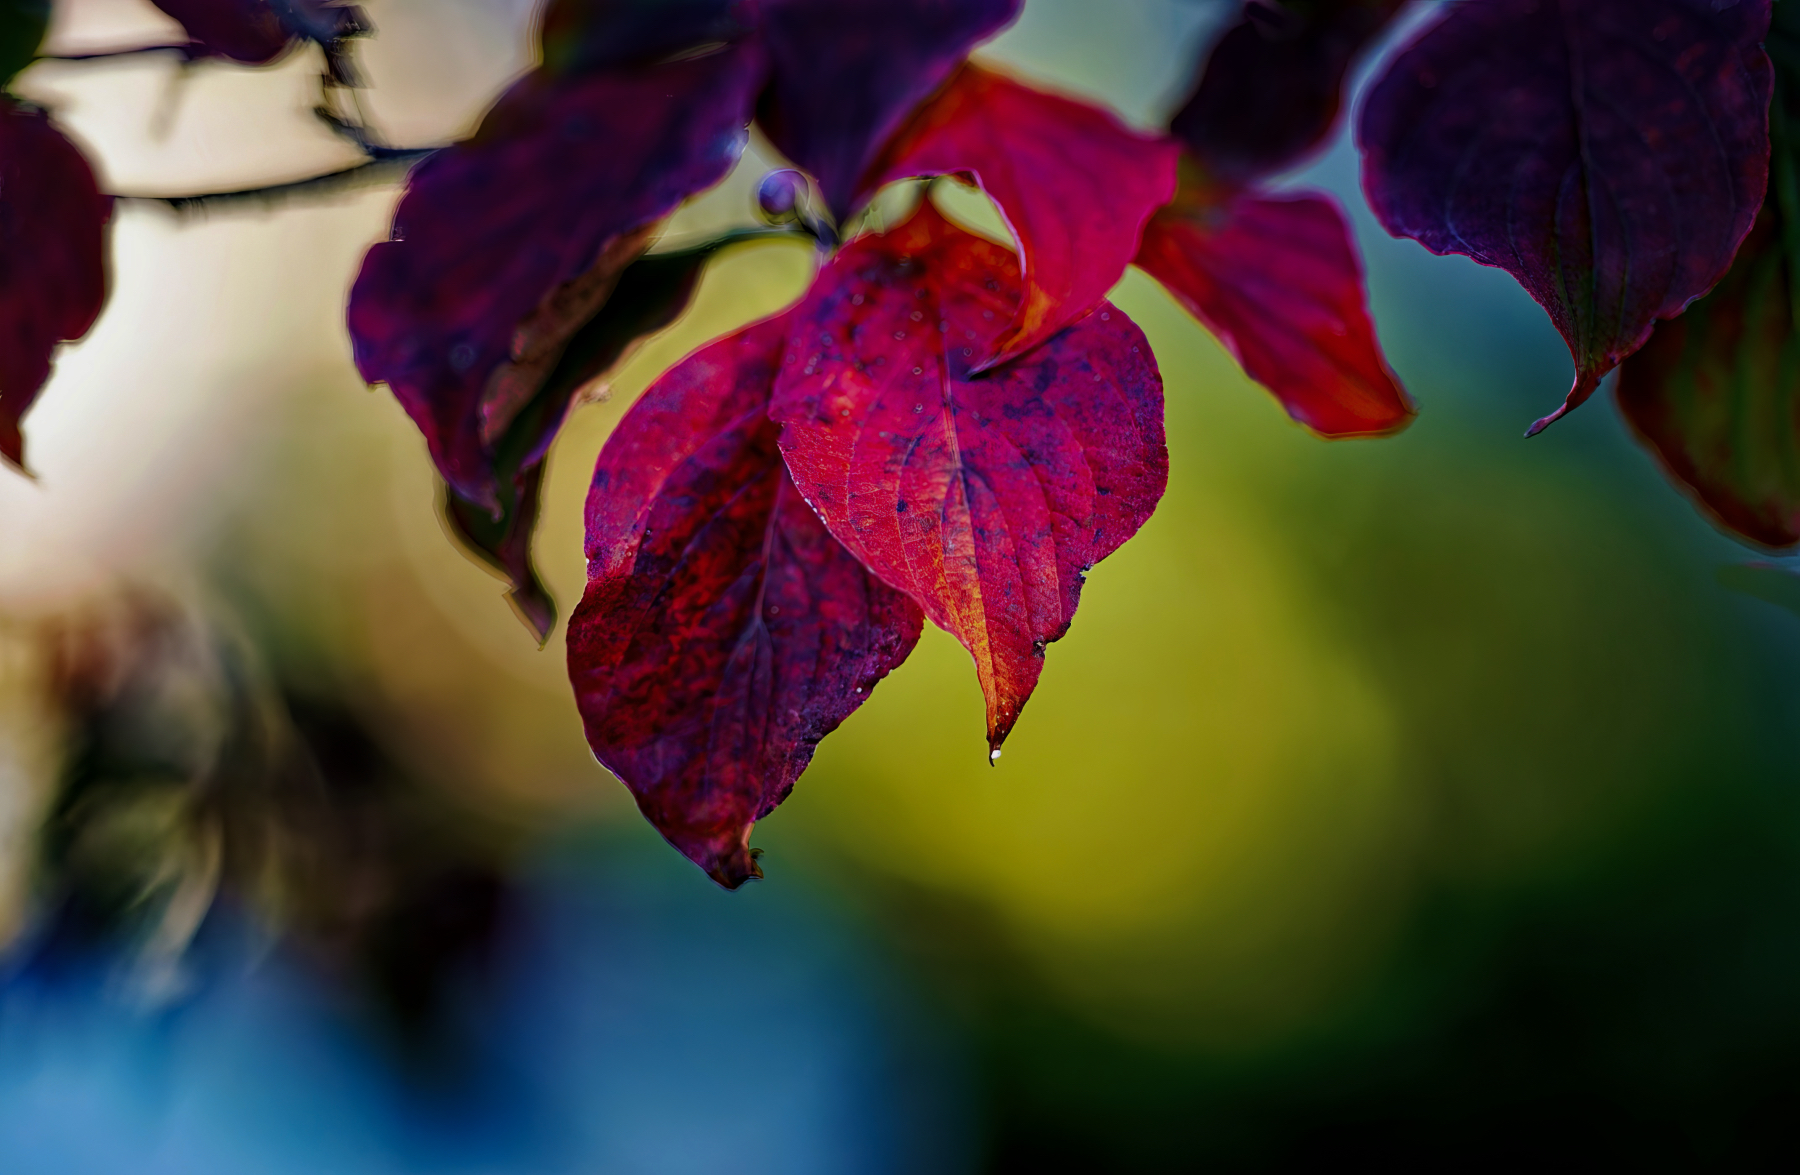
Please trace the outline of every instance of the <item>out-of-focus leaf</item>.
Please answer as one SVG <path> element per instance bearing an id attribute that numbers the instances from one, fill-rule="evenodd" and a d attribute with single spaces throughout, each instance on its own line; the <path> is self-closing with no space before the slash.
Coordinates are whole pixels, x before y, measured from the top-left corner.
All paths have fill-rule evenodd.
<path id="1" fill-rule="evenodd" d="M 0 456 L 21 469 L 25 463 L 20 422 L 50 374 L 52 357 L 58 343 L 84 336 L 99 316 L 107 295 L 106 227 L 111 215 L 111 199 L 100 194 L 91 168 L 76 147 L 55 128 L 44 113 L 0 97 Z"/>
<path id="2" fill-rule="evenodd" d="M 531 541 L 538 515 L 544 459 L 579 390 L 618 366 L 638 340 L 672 323 L 687 305 L 707 260 L 731 238 L 692 250 L 643 257 L 623 269 L 602 308 L 561 344 L 547 370 L 539 372 L 535 385 L 515 384 L 527 394 L 490 441 L 499 511 L 471 503 L 446 487 L 445 517 L 454 534 L 475 554 L 510 580 L 508 598 L 541 645 L 554 627 L 557 607 L 536 572 L 531 556 Z"/>
<path id="3" fill-rule="evenodd" d="M 1792 568 L 1774 564 L 1761 562 L 1742 565 L 1726 565 L 1718 569 L 1717 578 L 1721 585 L 1765 601 L 1800 615 L 1800 575 Z"/>
<path id="4" fill-rule="evenodd" d="M 991 342 L 974 367 L 981 371 L 1025 353 L 1089 311 L 1105 297 L 1137 253 L 1145 222 L 1175 194 L 1178 150 L 1173 142 L 1132 131 L 1109 113 L 1088 104 L 1043 92 L 971 63 L 897 136 L 875 171 L 872 186 L 920 175 L 968 174 L 995 200 L 1020 246 L 1024 270 L 1024 295 L 1013 322 Z"/>
<path id="5" fill-rule="evenodd" d="M 1725 529 L 1767 548 L 1791 547 L 1800 541 L 1800 339 L 1795 332 L 1794 291 L 1782 234 L 1782 216 L 1771 199 L 1724 281 L 1677 319 L 1659 325 L 1649 342 L 1622 365 L 1615 392 L 1622 412 L 1672 477 L 1687 488 L 1703 510 Z"/>
<path id="6" fill-rule="evenodd" d="M 588 591 L 570 622 L 570 677 L 596 757 L 630 787 L 645 815 L 672 844 L 728 889 L 762 874 L 747 841 L 753 824 L 786 798 L 819 742 L 857 708 L 881 678 L 904 661 L 919 637 L 923 618 L 910 601 L 869 573 L 830 535 L 787 477 L 767 409 L 788 326 L 785 318 L 762 323 L 704 348 L 662 377 L 621 421 L 599 457 L 587 511 Z"/>
<path id="7" fill-rule="evenodd" d="M 35 58 L 47 28 L 50 11 L 50 0 L 0 0 L 0 85 L 4 85 Z"/>
<path id="8" fill-rule="evenodd" d="M 1226 183 L 1246 184 L 1295 165 L 1324 142 L 1337 123 L 1346 74 L 1363 50 L 1401 8 L 1405 0 L 1248 0 L 1242 17 L 1212 48 L 1194 93 L 1172 120 L 1171 127 L 1211 175 Z"/>
<path id="9" fill-rule="evenodd" d="M 1436 253 L 1460 253 L 1509 271 L 1548 311 L 1572 350 L 1577 376 L 1562 408 L 1531 426 L 1534 433 L 1586 400 L 1605 374 L 1644 343 L 1656 321 L 1676 315 L 1723 276 L 1762 203 L 1767 177 L 1771 66 L 1760 45 L 1769 23 L 1770 0 L 1483 0 L 1455 5 L 1392 64 L 1363 107 L 1359 136 L 1365 155 L 1364 184 L 1373 209 L 1390 232 L 1418 240 Z"/>
<path id="10" fill-rule="evenodd" d="M 157 7 L 179 22 L 190 37 L 197 55 L 224 57 L 243 64 L 260 65 L 271 63 L 297 41 L 312 41 L 331 47 L 342 40 L 367 33 L 371 27 L 359 6 L 327 0 L 153 0 Z"/>
<path id="11" fill-rule="evenodd" d="M 626 65 L 648 63 L 740 39 L 753 28 L 754 14 L 750 0 L 551 0 L 545 11 L 540 32 L 544 68 L 554 74 L 565 75 Z"/>
<path id="12" fill-rule="evenodd" d="M 763 32 L 774 67 L 774 78 L 758 109 L 758 120 L 778 148 L 817 179 L 826 203 L 841 222 L 851 209 L 862 179 L 888 139 L 914 109 L 948 78 L 972 46 L 1001 29 L 1017 15 L 1023 0 L 761 0 Z"/>
<path id="13" fill-rule="evenodd" d="M 1213 331 L 1254 379 L 1272 391 L 1293 418 L 1326 438 L 1392 434 L 1410 423 L 1417 410 L 1384 359 L 1366 306 L 1360 262 L 1342 213 L 1328 197 L 1313 194 L 1261 196 L 1185 183 L 1180 198 L 1151 219 L 1135 263 L 1164 285 L 1178 301 Z"/>
<path id="14" fill-rule="evenodd" d="M 722 179 L 744 147 L 751 98 L 764 70 L 754 47 L 736 47 L 696 60 L 559 79 L 535 72 L 513 87 L 491 111 L 474 137 L 431 158 L 415 171 L 395 218 L 392 240 L 370 249 L 351 295 L 348 319 L 359 369 L 369 382 L 386 381 L 424 433 L 439 471 L 460 497 L 495 511 L 499 506 L 494 470 L 495 402 L 488 393 L 497 370 L 519 358 L 514 348 L 520 326 L 537 320 L 548 299 L 600 263 L 612 264 L 611 246 L 664 216 L 688 196 Z M 510 415 L 512 401 L 502 395 L 499 416 Z"/>
<path id="15" fill-rule="evenodd" d="M 1020 360 L 977 377 L 970 369 L 1012 317 L 1022 295 L 1018 264 L 1012 252 L 954 227 L 927 200 L 911 220 L 884 235 L 865 237 L 840 252 L 798 310 L 770 413 L 784 425 L 780 444 L 796 485 L 838 539 L 886 582 L 905 591 L 972 652 L 987 702 L 990 746 L 1000 747 L 1041 674 L 1045 647 L 1067 632 L 1087 570 L 1134 534 L 1156 507 L 1168 479 L 1161 380 L 1143 334 L 1108 302 Z"/>

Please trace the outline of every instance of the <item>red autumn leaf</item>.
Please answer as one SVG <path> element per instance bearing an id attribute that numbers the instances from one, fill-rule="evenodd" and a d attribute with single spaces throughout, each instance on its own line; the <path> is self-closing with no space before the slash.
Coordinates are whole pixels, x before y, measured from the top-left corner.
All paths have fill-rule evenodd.
<path id="1" fill-rule="evenodd" d="M 988 343 L 975 368 L 982 371 L 1029 351 L 1098 305 L 1135 257 L 1146 220 L 1175 194 L 1178 149 L 1172 142 L 1132 131 L 1110 114 L 1087 104 L 1044 92 L 971 64 L 901 132 L 874 170 L 870 187 L 913 176 L 968 174 L 994 199 L 1020 246 L 1025 276 L 1024 294 L 1012 324 Z"/>
<path id="2" fill-rule="evenodd" d="M 752 825 L 786 798 L 819 742 L 857 708 L 881 678 L 902 663 L 918 639 L 923 619 L 909 600 L 871 575 L 829 533 L 796 491 L 784 468 L 767 407 L 787 332 L 786 318 L 765 322 L 708 346 L 663 375 L 621 421 L 600 455 L 587 508 L 588 591 L 569 624 L 569 673 L 596 757 L 630 787 L 645 815 L 672 844 L 729 889 L 761 874 L 747 843 Z"/>
<path id="3" fill-rule="evenodd" d="M 1292 166 L 1323 143 L 1337 123 L 1346 75 L 1358 56 L 1403 5 L 1403 0 L 1249 0 L 1239 21 L 1211 48 L 1195 92 L 1171 121 L 1171 131 L 1184 142 L 1209 175 L 1229 184 L 1247 184 Z"/>
<path id="4" fill-rule="evenodd" d="M 762 34 L 774 65 L 774 77 L 758 109 L 758 121 L 778 148 L 817 179 L 828 206 L 841 221 L 852 208 L 860 180 L 885 143 L 918 104 L 940 87 L 975 44 L 998 31 L 1017 15 L 1023 0 L 762 0 Z"/>
<path id="5" fill-rule="evenodd" d="M 999 748 L 1037 682 L 1046 646 L 1064 635 L 1076 609 L 1085 572 L 1133 535 L 1153 511 L 1167 483 L 1161 381 L 1142 332 L 1109 303 L 1010 365 L 977 376 L 970 369 L 1013 315 L 1021 297 L 1019 269 L 1012 252 L 951 226 L 927 200 L 906 224 L 883 235 L 861 239 L 841 251 L 797 311 L 771 413 L 783 426 L 781 445 L 795 483 L 835 536 L 883 580 L 905 591 L 972 652 L 987 702 L 990 745 Z"/>
<path id="6" fill-rule="evenodd" d="M 1366 307 L 1360 263 L 1344 217 L 1330 199 L 1319 195 L 1253 196 L 1184 188 L 1183 199 L 1157 213 L 1147 228 L 1137 262 L 1219 337 L 1251 377 L 1272 391 L 1295 420 L 1326 437 L 1382 435 L 1407 426 L 1417 409 L 1385 362 Z"/>
<path id="7" fill-rule="evenodd" d="M 616 265 L 617 244 L 672 211 L 682 200 L 722 179 L 743 149 L 752 96 L 764 70 L 757 51 L 739 46 L 699 59 L 557 79 L 536 72 L 513 87 L 496 105 L 473 138 L 431 157 L 415 171 L 395 218 L 393 239 L 370 250 L 351 296 L 348 315 L 357 364 L 366 380 L 387 382 L 424 433 L 439 470 L 459 495 L 493 511 L 499 504 L 494 475 L 495 401 L 509 414 L 525 397 L 494 386 L 539 349 L 564 347 L 577 318 L 560 305 L 570 291 L 593 293 L 580 279 L 600 265 Z"/>
<path id="8" fill-rule="evenodd" d="M 16 466 L 25 467 L 20 422 L 49 376 L 56 345 L 85 335 L 99 316 L 107 295 L 105 239 L 112 201 L 99 192 L 91 168 L 76 147 L 51 125 L 45 114 L 0 97 L 0 455 Z"/>
<path id="9" fill-rule="evenodd" d="M 1439 253 L 1459 253 L 1507 270 L 1545 307 L 1572 350 L 1577 376 L 1562 408 L 1532 425 L 1533 434 L 1585 401 L 1616 364 L 1644 344 L 1657 320 L 1672 318 L 1721 279 L 1762 204 L 1767 178 L 1771 66 L 1760 44 L 1769 25 L 1770 0 L 1484 0 L 1446 6 L 1446 15 L 1394 61 L 1363 107 L 1359 136 L 1365 155 L 1364 189 L 1384 226 Z"/>

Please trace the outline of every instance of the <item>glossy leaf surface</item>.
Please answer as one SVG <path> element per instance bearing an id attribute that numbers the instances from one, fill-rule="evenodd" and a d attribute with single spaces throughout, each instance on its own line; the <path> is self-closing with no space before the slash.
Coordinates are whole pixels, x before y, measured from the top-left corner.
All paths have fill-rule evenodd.
<path id="1" fill-rule="evenodd" d="M 1174 117 L 1170 127 L 1211 175 L 1224 182 L 1244 185 L 1295 165 L 1322 144 L 1337 124 L 1347 71 L 1404 4 L 1397 0 L 1249 0 L 1239 21 L 1213 46 L 1193 95 Z"/>
<path id="2" fill-rule="evenodd" d="M 1800 543 L 1800 338 L 1795 329 L 1794 289 L 1777 209 L 1769 207 L 1742 248 L 1737 262 L 1720 285 L 1676 320 L 1659 325 L 1648 344 L 1623 364 L 1615 392 L 1627 420 L 1658 456 L 1666 471 L 1687 489 L 1717 524 L 1757 544 L 1778 549 Z"/>
<path id="3" fill-rule="evenodd" d="M 484 404 L 484 429 L 493 430 L 491 444 L 498 513 L 467 501 L 452 491 L 446 492 L 445 516 L 454 533 L 477 556 L 509 579 L 508 598 L 541 645 L 554 627 L 557 607 L 535 571 L 530 542 L 538 518 L 543 462 L 579 391 L 619 365 L 641 338 L 671 324 L 688 304 L 705 264 L 718 246 L 643 257 L 623 269 L 603 306 L 565 341 L 542 370 L 513 365 L 514 381 L 497 381 L 489 387 L 516 387 L 524 399 L 502 418 L 492 398 Z"/>
<path id="4" fill-rule="evenodd" d="M 20 422 L 50 374 L 53 354 L 59 343 L 84 336 L 101 313 L 107 294 L 105 239 L 112 201 L 99 192 L 91 168 L 76 147 L 52 125 L 44 113 L 0 98 L 0 456 L 23 469 L 25 460 Z"/>
<path id="5" fill-rule="evenodd" d="M 761 0 L 763 34 L 775 69 L 772 83 L 758 110 L 758 120 L 778 149 L 816 178 L 827 203 L 841 222 L 850 212 L 866 170 L 915 107 L 943 84 L 974 45 L 998 31 L 1017 15 L 1023 0 Z"/>
<path id="6" fill-rule="evenodd" d="M 544 12 L 540 33 L 544 68 L 550 72 L 563 75 L 628 65 L 644 64 L 702 49 L 710 44 L 734 42 L 748 33 L 755 23 L 751 0 L 551 0 Z"/>
<path id="7" fill-rule="evenodd" d="M 1440 253 L 1460 253 L 1507 270 L 1546 308 L 1572 350 L 1577 377 L 1562 409 L 1534 424 L 1533 433 L 1587 399 L 1606 373 L 1645 342 L 1656 320 L 1673 316 L 1722 277 L 1762 202 L 1767 177 L 1770 65 L 1760 45 L 1769 21 L 1769 0 L 1482 0 L 1455 5 L 1394 62 L 1363 107 L 1360 129 L 1368 197 L 1383 225 Z"/>
<path id="8" fill-rule="evenodd" d="M 1343 215 L 1330 199 L 1319 195 L 1259 196 L 1183 192 L 1186 198 L 1157 213 L 1147 228 L 1137 263 L 1221 339 L 1250 377 L 1270 389 L 1294 419 L 1326 438 L 1391 434 L 1411 422 L 1417 410 L 1384 359 L 1366 305 L 1360 261 Z"/>
<path id="9" fill-rule="evenodd" d="M 1022 250 L 1025 285 L 1015 320 L 991 342 L 976 366 L 984 369 L 1026 352 L 1094 308 L 1117 283 L 1137 251 L 1145 222 L 1175 194 L 1178 149 L 1172 142 L 1133 131 L 1100 108 L 1032 88 L 990 70 L 969 64 L 899 135 L 877 169 L 875 184 L 924 175 L 968 174 L 995 200 Z"/>
<path id="10" fill-rule="evenodd" d="M 351 296 L 348 317 L 359 369 L 367 380 L 387 382 L 425 435 L 442 476 L 463 498 L 494 510 L 499 505 L 494 480 L 495 401 L 489 394 L 497 373 L 540 340 L 565 331 L 569 318 L 551 304 L 574 287 L 591 295 L 598 286 L 576 281 L 620 260 L 608 249 L 663 217 L 686 197 L 719 181 L 743 150 L 751 96 L 763 70 L 759 54 L 742 46 L 691 61 L 556 80 L 538 72 L 518 83 L 489 114 L 476 136 L 429 159 L 415 171 L 395 218 L 393 240 L 370 249 Z M 498 392 L 505 415 L 521 397 Z M 560 321 L 545 332 L 519 328 Z"/>
<path id="11" fill-rule="evenodd" d="M 872 576 L 829 534 L 787 477 L 766 410 L 783 349 L 788 322 L 777 318 L 715 343 L 673 368 L 634 405 L 607 442 L 597 465 L 587 511 L 589 587 L 569 626 L 570 673 L 590 743 L 600 761 L 630 787 L 646 817 L 683 853 L 730 889 L 761 873 L 747 844 L 751 826 L 783 800 L 810 761 L 815 745 L 859 706 L 880 679 L 906 659 L 921 632 L 922 617 L 910 601 Z"/>
<path id="12" fill-rule="evenodd" d="M 886 582 L 905 591 L 972 653 L 987 702 L 990 745 L 999 748 L 1039 679 L 1045 647 L 1067 632 L 1086 572 L 1137 531 L 1158 503 L 1167 481 L 1161 380 L 1142 332 L 1108 304 L 1010 365 L 976 377 L 970 368 L 1013 315 L 1022 292 L 1014 254 L 948 223 L 927 200 L 909 222 L 881 236 L 863 238 L 841 251 L 797 311 L 772 410 L 794 481 L 836 536 Z"/>

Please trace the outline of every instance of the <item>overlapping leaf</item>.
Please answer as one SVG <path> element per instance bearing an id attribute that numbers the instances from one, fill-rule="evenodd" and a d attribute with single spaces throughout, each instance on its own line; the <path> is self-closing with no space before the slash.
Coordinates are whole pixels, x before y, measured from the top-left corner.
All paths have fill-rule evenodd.
<path id="1" fill-rule="evenodd" d="M 1024 271 L 1024 293 L 1013 321 L 987 344 L 974 367 L 981 371 L 1027 352 L 1091 310 L 1106 296 L 1136 255 L 1146 220 L 1175 194 L 1178 147 L 1169 141 L 1131 131 L 1105 110 L 1029 87 L 971 63 L 899 134 L 873 172 L 873 186 L 916 175 L 968 174 L 994 199 L 1020 245 Z"/>
<path id="2" fill-rule="evenodd" d="M 613 433 L 599 459 L 587 510 L 589 588 L 569 627 L 569 670 L 590 742 L 598 758 L 632 790 L 644 814 L 677 848 L 729 888 L 761 874 L 748 843 L 751 826 L 787 797 L 821 739 L 859 706 L 880 679 L 906 659 L 919 635 L 923 618 L 909 600 L 874 577 L 829 534 L 787 477 L 766 408 L 787 335 L 787 321 L 775 319 L 713 344 L 674 368 L 645 393 Z"/>
<path id="3" fill-rule="evenodd" d="M 847 246 L 823 273 L 797 312 L 771 411 L 783 426 L 781 446 L 796 485 L 837 538 L 884 581 L 905 591 L 970 650 L 987 700 L 990 746 L 1000 747 L 1037 682 L 1046 646 L 1067 632 L 1086 572 L 1136 532 L 1154 509 L 1167 482 L 1161 380 L 1141 331 L 1108 303 L 1012 364 L 978 375 L 971 369 L 1014 315 L 1022 294 L 1014 254 L 951 225 L 926 201 L 907 224 Z"/>
<path id="4" fill-rule="evenodd" d="M 1271 390 L 1294 419 L 1326 437 L 1383 435 L 1405 427 L 1417 410 L 1383 358 L 1365 303 L 1361 267 L 1347 224 L 1331 199 L 1318 195 L 1257 196 L 1195 186 L 1150 221 L 1136 262 L 1217 335 L 1252 378 Z"/>
<path id="5" fill-rule="evenodd" d="M 552 73 L 566 75 L 621 66 L 646 64 L 740 39 L 754 28 L 755 10 L 753 0 L 549 0 L 540 27 L 543 66 Z"/>
<path id="6" fill-rule="evenodd" d="M 439 469 L 454 491 L 473 504 L 498 512 L 494 443 L 526 396 L 502 385 L 517 367 L 559 353 L 582 320 L 579 310 L 602 304 L 630 249 L 619 248 L 686 198 L 722 178 L 742 150 L 751 99 L 764 67 L 755 48 L 739 46 L 695 60 L 561 78 L 530 74 L 503 97 L 473 138 L 433 157 L 416 170 L 395 219 L 393 239 L 370 249 L 352 294 L 348 316 L 358 367 L 367 380 L 387 382 L 424 433 Z"/>
<path id="7" fill-rule="evenodd" d="M 157 7 L 180 23 L 191 38 L 196 55 L 224 57 L 243 64 L 260 65 L 271 63 L 297 41 L 313 41 L 331 47 L 349 37 L 365 34 L 371 27 L 359 6 L 327 0 L 153 0 Z"/>
<path id="8" fill-rule="evenodd" d="M 1171 127 L 1208 174 L 1221 183 L 1246 185 L 1294 165 L 1322 144 L 1337 123 L 1347 73 L 1359 55 L 1402 7 L 1405 0 L 1249 0 L 1239 21 L 1213 46 L 1195 92 L 1172 120 Z"/>
<path id="9" fill-rule="evenodd" d="M 1769 22 L 1769 0 L 1481 0 L 1455 5 L 1392 64 L 1363 107 L 1360 131 L 1369 201 L 1389 232 L 1415 238 L 1437 253 L 1460 253 L 1510 271 L 1547 310 L 1572 349 L 1577 378 L 1562 408 L 1533 425 L 1533 433 L 1587 399 L 1604 375 L 1645 342 L 1656 320 L 1674 316 L 1722 277 L 1762 202 L 1767 175 L 1770 66 L 1760 44 Z"/>
<path id="10" fill-rule="evenodd" d="M 112 202 L 98 191 L 94 176 L 84 157 L 49 121 L 45 114 L 0 97 L 0 456 L 20 468 L 26 464 L 20 422 L 50 374 L 53 353 L 59 343 L 86 335 L 103 308 L 107 291 L 105 238 Z"/>
<path id="11" fill-rule="evenodd" d="M 916 106 L 948 79 L 973 45 L 998 31 L 1017 15 L 1023 0 L 761 0 L 763 35 L 774 65 L 774 77 L 757 113 L 759 122 L 778 148 L 817 179 L 828 206 L 841 221 L 850 210 L 861 181 L 883 146 Z"/>

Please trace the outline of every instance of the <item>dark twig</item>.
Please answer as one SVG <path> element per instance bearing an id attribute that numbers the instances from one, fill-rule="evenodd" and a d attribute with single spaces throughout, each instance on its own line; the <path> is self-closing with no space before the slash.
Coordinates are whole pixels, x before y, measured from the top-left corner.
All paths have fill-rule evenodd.
<path id="1" fill-rule="evenodd" d="M 243 205 L 257 205 L 268 209 L 291 199 L 332 195 L 378 184 L 404 174 L 411 166 L 435 153 L 437 148 L 411 149 L 373 148 L 369 160 L 340 170 L 289 182 L 221 192 L 174 196 L 121 193 L 113 197 L 118 200 L 162 204 L 180 214 L 213 209 L 230 209 Z"/>

